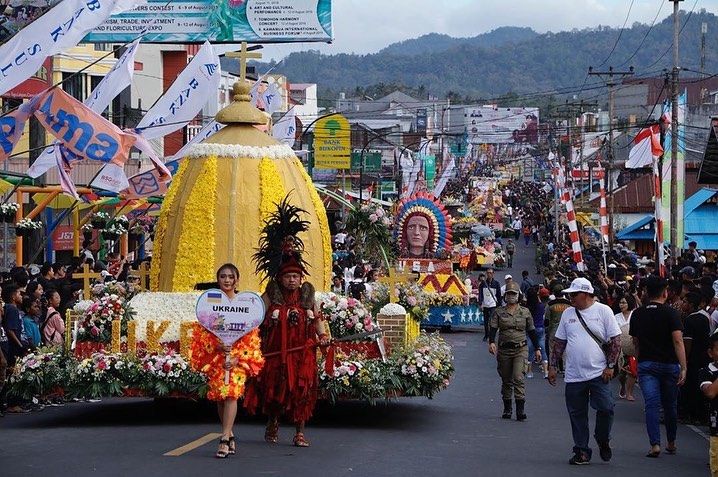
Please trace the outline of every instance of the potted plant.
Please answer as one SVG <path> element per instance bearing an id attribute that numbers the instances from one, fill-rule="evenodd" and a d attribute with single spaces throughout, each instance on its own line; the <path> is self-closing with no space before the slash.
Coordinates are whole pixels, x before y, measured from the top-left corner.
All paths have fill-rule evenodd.
<path id="1" fill-rule="evenodd" d="M 19 204 L 12 202 L 10 203 L 0 204 L 0 221 L 10 223 L 14 222 L 16 215 L 17 211 L 19 208 Z"/>
<path id="2" fill-rule="evenodd" d="M 110 217 L 108 213 L 100 211 L 95 213 L 92 217 L 90 221 L 91 225 L 96 229 L 104 229 L 108 223 L 110 219 Z"/>
<path id="3" fill-rule="evenodd" d="M 31 219 L 26 218 L 21 220 L 15 225 L 16 235 L 22 237 L 29 237 L 33 232 L 33 231 L 42 229 L 43 224 L 39 221 L 34 221 Z"/>

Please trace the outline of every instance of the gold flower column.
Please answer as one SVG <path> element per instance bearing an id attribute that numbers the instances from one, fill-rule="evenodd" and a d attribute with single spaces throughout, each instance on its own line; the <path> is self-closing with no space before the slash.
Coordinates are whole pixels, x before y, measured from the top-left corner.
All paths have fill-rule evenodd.
<path id="1" fill-rule="evenodd" d="M 249 85 L 236 83 L 234 87 L 234 102 L 217 115 L 217 120 L 228 125 L 205 142 L 192 148 L 173 181 L 164 201 L 157 230 L 152 272 L 152 289 L 164 291 L 188 291 L 197 283 L 214 281 L 215 270 L 225 262 L 235 263 L 240 271 L 239 289 L 262 291 L 263 285 L 255 272 L 251 257 L 257 245 L 264 218 L 287 193 L 291 193 L 290 202 L 308 211 L 307 219 L 312 225 L 309 231 L 301 236 L 305 243 L 312 281 L 318 289 L 328 289 L 331 276 L 331 249 L 328 223 L 325 210 L 312 183 L 291 148 L 278 142 L 253 126 L 266 123 L 266 116 L 249 103 Z"/>

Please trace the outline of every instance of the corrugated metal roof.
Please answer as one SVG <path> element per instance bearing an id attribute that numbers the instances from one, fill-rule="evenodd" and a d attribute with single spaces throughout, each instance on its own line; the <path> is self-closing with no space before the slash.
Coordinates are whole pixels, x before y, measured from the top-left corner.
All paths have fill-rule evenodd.
<path id="1" fill-rule="evenodd" d="M 702 162 L 701 162 L 698 180 L 701 183 L 713 183 L 718 182 L 718 137 L 716 131 L 716 126 L 710 128 L 709 138 L 706 147 Z"/>

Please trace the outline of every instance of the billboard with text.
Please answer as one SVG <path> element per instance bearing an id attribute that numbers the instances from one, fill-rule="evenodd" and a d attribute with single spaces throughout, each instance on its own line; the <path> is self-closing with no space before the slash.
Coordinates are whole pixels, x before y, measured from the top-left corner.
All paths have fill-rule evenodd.
<path id="1" fill-rule="evenodd" d="M 490 144 L 513 143 L 537 144 L 538 138 L 539 109 L 530 107 L 499 107 L 491 105 L 474 108 L 466 108 L 464 112 L 466 129 L 470 144 Z"/>
<path id="2" fill-rule="evenodd" d="M 244 41 L 252 43 L 293 42 L 332 42 L 331 0 L 177 0 L 169 2 L 165 0 L 148 0 L 146 4 L 121 14 L 114 15 L 90 33 L 83 41 L 95 43 L 121 43 L 132 41 L 143 31 L 147 31 L 142 41 L 148 43 L 202 43 L 206 40 L 216 43 L 235 43 Z"/>

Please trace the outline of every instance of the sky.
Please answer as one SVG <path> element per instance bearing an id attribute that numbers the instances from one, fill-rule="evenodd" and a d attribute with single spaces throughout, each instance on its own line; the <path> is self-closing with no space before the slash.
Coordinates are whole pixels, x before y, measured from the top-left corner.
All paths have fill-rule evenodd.
<path id="1" fill-rule="evenodd" d="M 332 0 L 334 39 L 333 44 L 313 43 L 266 45 L 262 51 L 264 60 L 274 59 L 279 60 L 291 52 L 314 49 L 327 54 L 350 53 L 365 54 L 374 53 L 392 43 L 413 38 L 433 32 L 447 34 L 454 37 L 471 37 L 504 26 L 530 27 L 539 33 L 554 32 L 604 25 L 619 28 L 623 25 L 632 4 L 627 26 L 637 22 L 650 24 L 660 9 L 659 22 L 672 12 L 672 3 L 664 0 L 576 0 Z M 718 14 L 718 0 L 683 0 L 680 5 L 681 9 L 689 11 L 695 5 L 696 11 L 704 8 L 710 12 Z"/>

